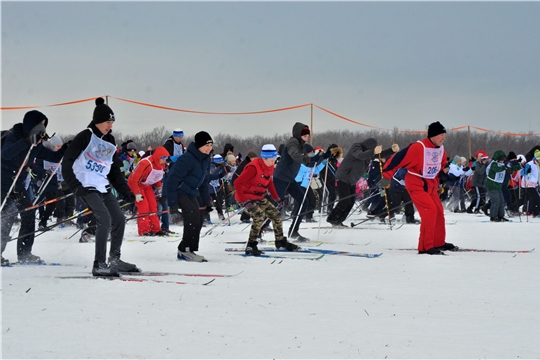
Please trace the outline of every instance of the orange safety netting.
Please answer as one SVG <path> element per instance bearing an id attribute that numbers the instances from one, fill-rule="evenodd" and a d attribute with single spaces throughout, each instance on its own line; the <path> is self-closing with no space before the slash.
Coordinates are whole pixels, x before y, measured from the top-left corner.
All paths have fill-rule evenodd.
<path id="1" fill-rule="evenodd" d="M 294 106 L 267 110 L 244 112 L 215 112 L 191 110 L 169 107 L 147 103 L 126 99 L 110 96 L 101 96 L 105 98 L 113 98 L 118 100 L 144 106 L 146 106 L 166 110 L 190 113 L 198 114 L 217 115 L 250 115 L 286 111 L 310 106 L 314 106 L 327 113 L 349 122 L 359 125 L 378 130 L 417 134 L 423 134 L 427 133 L 427 130 L 397 130 L 378 127 L 356 121 L 343 116 L 317 105 L 308 103 Z M 84 99 L 48 105 L 36 106 L 27 106 L 1 107 L 0 110 L 20 110 L 38 108 L 63 106 L 76 104 L 90 101 L 94 101 L 97 97 L 92 97 Z M 499 132 L 474 126 L 470 126 L 473 129 L 480 131 L 509 136 L 520 137 L 540 136 L 540 133 L 530 134 L 525 134 L 506 132 Z M 468 128 L 469 126 L 459 126 L 459 127 L 449 129 L 454 131 L 461 130 Z"/>
<path id="2" fill-rule="evenodd" d="M 47 107 L 52 107 L 69 105 L 86 102 L 90 101 L 94 101 L 97 97 L 91 97 L 93 98 L 89 98 L 78 100 L 66 102 L 55 104 L 50 105 L 34 106 L 26 106 L 8 107 L 4 107 L 0 108 L 2 110 L 14 110 L 31 109 Z"/>
<path id="3" fill-rule="evenodd" d="M 214 112 L 202 111 L 190 110 L 175 108 L 168 107 L 146 103 L 126 99 L 114 97 L 110 97 L 118 100 L 136 104 L 146 106 L 167 110 L 183 112 L 200 114 L 223 115 L 236 115 L 259 114 L 284 111 L 310 106 L 312 104 L 305 104 L 288 107 L 275 109 L 258 111 L 250 112 Z"/>

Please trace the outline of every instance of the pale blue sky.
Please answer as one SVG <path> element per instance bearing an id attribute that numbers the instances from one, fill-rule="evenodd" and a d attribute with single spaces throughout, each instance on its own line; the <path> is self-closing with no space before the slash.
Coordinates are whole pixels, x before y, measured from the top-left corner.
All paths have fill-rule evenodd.
<path id="1" fill-rule="evenodd" d="M 45 105 L 108 94 L 112 96 L 177 108 L 205 111 L 254 111 L 313 103 L 357 121 L 380 127 L 421 130 L 432 121 L 439 120 L 448 127 L 471 125 L 495 130 L 517 132 L 540 132 L 540 2 L 156 2 L 2 2 L 2 106 Z M 148 108 L 111 99 L 109 104 L 116 113 L 115 129 L 125 134 L 147 132 L 156 126 L 181 127 L 189 135 L 201 130 L 250 136 L 256 134 L 289 133 L 295 121 L 310 123 L 310 108 L 264 115 L 240 116 L 197 115 Z M 93 102 L 79 105 L 39 109 L 50 118 L 50 132 L 75 133 L 85 127 L 92 116 Z M 314 130 L 342 129 L 359 130 L 366 129 L 314 109 Z M 2 129 L 22 120 L 25 111 L 2 111 Z"/>

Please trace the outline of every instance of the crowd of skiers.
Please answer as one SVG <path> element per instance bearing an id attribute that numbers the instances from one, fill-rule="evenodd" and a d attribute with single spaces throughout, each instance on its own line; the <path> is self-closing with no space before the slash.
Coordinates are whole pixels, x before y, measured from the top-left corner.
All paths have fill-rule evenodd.
<path id="1" fill-rule="evenodd" d="M 162 146 L 137 152 L 137 145 L 131 139 L 117 147 L 111 130 L 116 119 L 113 110 L 98 97 L 90 124 L 70 141 L 64 143 L 60 136 L 47 134 L 48 119 L 43 113 L 33 110 L 25 114 L 23 121 L 2 136 L 2 233 L 2 253 L 10 240 L 17 240 L 18 262 L 43 262 L 31 252 L 36 232 L 45 232 L 60 224 L 75 223 L 82 229 L 80 241 L 95 240 L 96 246 L 92 273 L 97 276 L 115 276 L 120 273 L 138 271 L 136 265 L 120 260 L 126 221 L 136 219 L 139 236 L 167 236 L 174 233 L 170 228 L 171 222 L 184 225 L 176 257 L 180 260 L 205 262 L 204 256 L 197 254 L 202 227 L 212 223 L 209 214 L 215 208 L 220 221 L 229 221 L 232 216 L 241 213 L 240 220 L 251 224 L 245 253 L 259 257 L 258 240 L 264 230 L 273 230 L 276 247 L 294 251 L 299 248 L 294 242 L 309 241 L 299 233 L 301 222 L 316 222 L 313 214 L 327 212 L 326 221 L 337 228 L 354 212 L 367 211 L 367 217 L 392 222 L 396 214 L 403 211 L 405 223 L 420 224 L 419 253 L 440 254 L 444 250 L 456 250 L 457 246 L 445 242 L 444 207 L 453 212 L 484 213 L 494 222 L 508 221 L 507 216 L 524 213 L 536 217 L 540 216 L 538 181 L 540 145 L 523 156 L 498 150 L 490 157 L 485 150 L 478 150 L 470 160 L 457 155 L 449 159 L 444 149 L 446 130 L 438 121 L 429 125 L 427 137 L 402 149 L 395 143 L 385 149 L 373 137 L 354 144 L 345 155 L 337 144 L 314 148 L 309 142 L 310 128 L 299 122 L 293 125 L 291 137 L 277 149 L 273 144 L 264 144 L 260 150 L 249 152 L 246 157 L 235 155 L 233 144 L 226 144 L 221 154 L 215 151 L 212 137 L 205 131 L 198 132 L 187 146 L 183 145 L 184 131 L 176 127 Z M 20 223 L 19 235 L 9 235 L 17 219 Z M 283 220 L 291 220 L 289 230 L 284 233 Z M 10 262 L 2 256 L 2 266 Z M 414 218 L 415 208 L 421 219 Z"/>

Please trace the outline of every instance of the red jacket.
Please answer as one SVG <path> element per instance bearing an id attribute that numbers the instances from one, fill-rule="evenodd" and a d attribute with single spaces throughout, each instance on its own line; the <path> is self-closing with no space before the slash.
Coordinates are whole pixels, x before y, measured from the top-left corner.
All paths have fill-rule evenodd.
<path id="1" fill-rule="evenodd" d="M 134 170 L 128 179 L 128 184 L 131 190 L 135 194 L 141 194 L 140 188 L 142 182 L 144 182 L 153 169 L 160 170 L 165 170 L 165 164 L 160 164 L 160 159 L 169 155 L 168 151 L 162 146 L 160 146 L 153 151 L 152 155 L 148 157 L 143 159 L 139 162 Z M 163 182 L 159 181 L 153 185 L 156 187 L 161 187 Z M 150 159 L 151 163 L 147 161 L 144 159 Z"/>
<path id="2" fill-rule="evenodd" d="M 428 138 L 426 138 L 421 141 L 424 146 L 419 142 L 412 143 L 409 146 L 395 154 L 384 166 L 383 171 L 383 176 L 388 179 L 391 179 L 395 172 L 401 168 L 407 168 L 408 172 L 405 182 L 407 190 L 418 191 L 424 191 L 434 195 L 438 190 L 439 182 L 438 175 L 431 179 L 424 178 L 413 174 L 422 175 L 424 166 L 424 147 L 429 148 L 437 148 Z M 446 162 L 446 152 L 443 151 L 438 173 L 443 169 Z"/>
<path id="3" fill-rule="evenodd" d="M 274 166 L 266 166 L 262 158 L 256 158 L 246 165 L 243 171 L 235 181 L 234 183 L 235 189 L 235 198 L 238 202 L 243 203 L 250 200 L 260 200 L 264 198 L 267 189 L 269 191 L 273 199 L 278 199 L 279 197 L 275 189 L 273 181 Z"/>

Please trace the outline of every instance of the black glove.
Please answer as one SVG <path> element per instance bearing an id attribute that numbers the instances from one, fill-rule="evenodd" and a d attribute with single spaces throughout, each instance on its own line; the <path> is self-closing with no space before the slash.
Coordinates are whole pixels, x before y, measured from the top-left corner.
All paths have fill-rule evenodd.
<path id="1" fill-rule="evenodd" d="M 323 159 L 327 159 L 331 157 L 332 155 L 331 148 L 328 148 L 326 152 L 323 156 Z"/>
<path id="2" fill-rule="evenodd" d="M 170 208 L 169 213 L 172 214 L 178 214 L 180 213 L 179 209 L 177 205 L 173 205 L 175 206 L 170 206 Z"/>
<path id="3" fill-rule="evenodd" d="M 463 171 L 467 172 L 470 168 L 467 166 L 468 167 L 464 167 L 463 170 Z"/>
<path id="4" fill-rule="evenodd" d="M 136 197 L 130 190 L 123 195 L 123 199 L 128 203 L 132 203 L 136 201 Z"/>
<path id="5" fill-rule="evenodd" d="M 160 197 L 159 201 L 160 205 L 161 203 L 162 205 L 167 203 L 167 197 L 165 196 L 161 197 Z"/>
<path id="6" fill-rule="evenodd" d="M 84 187 L 81 185 L 77 185 L 73 190 L 73 194 L 74 194 L 79 197 L 83 197 L 87 195 L 88 194 L 88 190 Z"/>
<path id="7" fill-rule="evenodd" d="M 208 212 L 214 211 L 213 210 L 213 209 L 211 205 L 206 205 L 206 206 L 205 210 Z"/>

